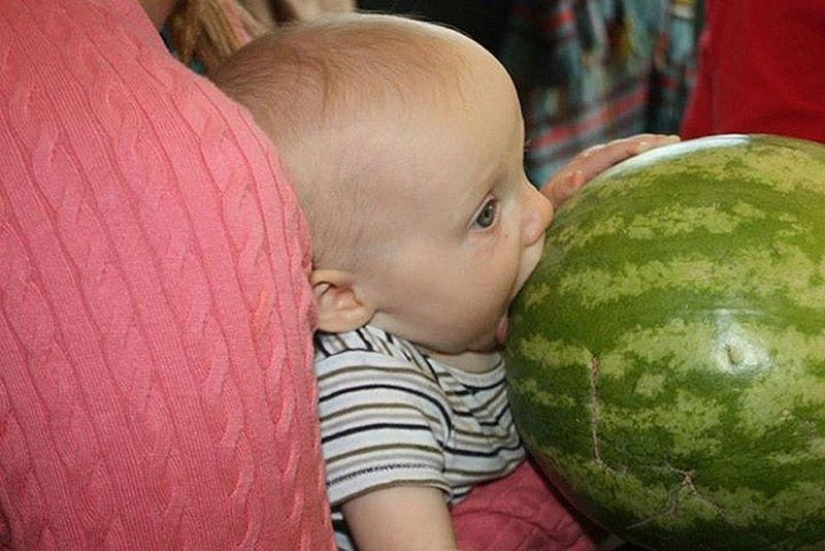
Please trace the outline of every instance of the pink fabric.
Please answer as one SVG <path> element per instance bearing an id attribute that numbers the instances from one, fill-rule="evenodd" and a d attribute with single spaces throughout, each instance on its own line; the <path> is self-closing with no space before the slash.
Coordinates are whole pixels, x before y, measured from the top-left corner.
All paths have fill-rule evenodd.
<path id="1" fill-rule="evenodd" d="M 311 293 L 306 277 L 309 249 L 307 227 L 267 139 L 232 102 L 170 57 L 136 0 L 1 0 L 0 5 L 0 546 L 25 549 L 330 549 L 334 547 L 323 483 L 311 359 Z"/>
<path id="2" fill-rule="evenodd" d="M 529 460 L 508 477 L 476 488 L 465 501 L 461 502 L 453 511 L 453 520 L 460 548 L 464 551 L 592 551 L 597 549 L 596 541 L 604 536 L 601 531 L 568 509 L 557 494 Z"/>

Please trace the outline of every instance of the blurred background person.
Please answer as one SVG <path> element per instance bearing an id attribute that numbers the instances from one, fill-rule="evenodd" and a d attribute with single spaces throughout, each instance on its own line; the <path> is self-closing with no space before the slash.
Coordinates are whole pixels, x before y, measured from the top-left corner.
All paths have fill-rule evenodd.
<path id="1" fill-rule="evenodd" d="M 825 43 L 825 3 L 821 0 L 789 0 L 782 2 L 767 0 L 706 0 L 706 24 L 701 38 L 699 70 L 696 86 L 685 115 L 682 131 L 685 138 L 722 133 L 771 133 L 825 142 L 825 73 L 821 56 Z"/>

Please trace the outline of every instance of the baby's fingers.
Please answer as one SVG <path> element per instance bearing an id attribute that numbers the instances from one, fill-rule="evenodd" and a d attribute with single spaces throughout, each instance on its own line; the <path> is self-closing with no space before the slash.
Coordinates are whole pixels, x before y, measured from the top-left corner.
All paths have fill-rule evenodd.
<path id="1" fill-rule="evenodd" d="M 629 137 L 614 140 L 607 143 L 590 147 L 577 155 L 542 186 L 542 190 L 557 209 L 565 202 L 582 186 L 601 173 L 622 161 L 646 151 L 662 146 L 678 142 L 680 138 L 674 135 L 648 134 L 640 134 Z"/>
<path id="2" fill-rule="evenodd" d="M 679 136 L 675 135 L 643 134 L 641 134 L 627 139 L 631 140 L 635 143 L 632 155 L 636 155 L 661 146 L 676 143 L 680 141 Z"/>

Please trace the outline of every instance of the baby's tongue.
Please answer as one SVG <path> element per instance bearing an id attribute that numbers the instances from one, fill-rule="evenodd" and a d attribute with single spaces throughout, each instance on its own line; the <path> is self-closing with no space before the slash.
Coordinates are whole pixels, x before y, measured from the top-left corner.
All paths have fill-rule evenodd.
<path id="1" fill-rule="evenodd" d="M 508 318 L 505 314 L 501 319 L 498 325 L 496 333 L 496 340 L 499 345 L 503 345 L 506 340 L 508 328 Z"/>

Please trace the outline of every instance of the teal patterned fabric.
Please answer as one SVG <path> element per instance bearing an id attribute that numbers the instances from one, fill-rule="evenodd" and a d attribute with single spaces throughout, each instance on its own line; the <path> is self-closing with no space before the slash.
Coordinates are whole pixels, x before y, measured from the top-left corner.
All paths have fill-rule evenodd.
<path id="1" fill-rule="evenodd" d="M 700 19 L 695 11 L 698 0 L 514 0 L 499 57 L 511 73 L 518 87 L 525 115 L 527 141 L 526 161 L 529 177 L 539 186 L 575 154 L 592 145 L 641 132 L 674 133 L 678 130 L 682 112 L 695 75 L 697 31 Z"/>

